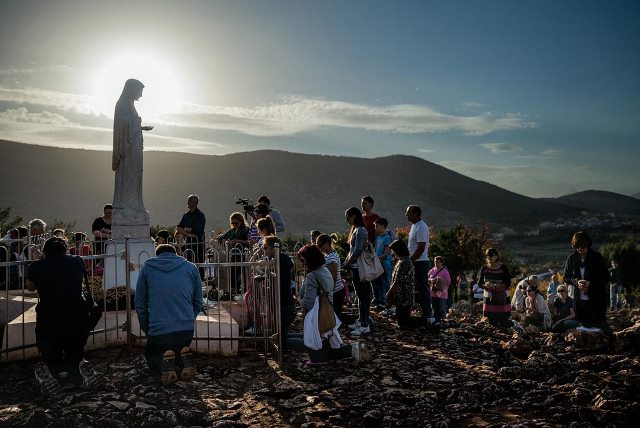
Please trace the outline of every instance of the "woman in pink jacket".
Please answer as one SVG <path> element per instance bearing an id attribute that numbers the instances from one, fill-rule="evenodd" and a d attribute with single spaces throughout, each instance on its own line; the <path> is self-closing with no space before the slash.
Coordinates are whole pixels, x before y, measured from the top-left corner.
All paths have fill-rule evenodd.
<path id="1" fill-rule="evenodd" d="M 428 273 L 429 282 L 431 290 L 432 306 L 435 318 L 434 327 L 441 327 L 441 321 L 446 317 L 446 304 L 448 296 L 448 288 L 451 281 L 450 273 L 444 264 L 444 259 L 440 256 L 436 256 L 434 260 L 435 265 Z"/>

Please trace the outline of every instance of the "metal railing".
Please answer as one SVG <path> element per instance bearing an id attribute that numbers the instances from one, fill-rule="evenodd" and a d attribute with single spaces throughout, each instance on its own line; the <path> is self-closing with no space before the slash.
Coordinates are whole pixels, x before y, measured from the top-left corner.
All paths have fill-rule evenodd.
<path id="1" fill-rule="evenodd" d="M 194 326 L 194 351 L 199 352 L 235 355 L 239 349 L 263 353 L 265 360 L 271 356 L 280 365 L 282 361 L 282 351 L 280 297 L 279 247 L 274 259 L 268 260 L 259 252 L 253 253 L 244 248 L 223 245 L 206 248 L 204 260 L 196 260 L 197 254 L 187 247 L 182 256 L 192 257 L 203 273 L 203 292 L 205 305 Z M 120 262 L 128 266 L 132 260 L 139 261 L 133 265 L 139 267 L 144 258 L 150 257 L 147 250 L 132 255 L 128 238 L 122 244 L 111 240 L 103 242 L 105 254 L 79 255 L 85 263 L 88 273 L 88 280 L 94 300 L 102 306 L 103 316 L 88 338 L 86 349 L 95 349 L 116 345 L 134 346 L 145 343 L 145 337 L 140 328 L 132 301 L 135 290 L 129 269 L 124 269 L 125 285 L 107 288 L 104 276 L 113 274 L 116 284 L 122 283 L 115 265 Z M 4 267 L 5 287 L 0 298 L 4 311 L 0 315 L 2 326 L 2 347 L 0 351 L 0 361 L 31 358 L 37 355 L 35 336 L 35 306 L 39 301 L 37 293 L 28 291 L 25 286 L 28 265 L 35 260 L 11 260 L 10 250 L 0 245 L 0 251 L 6 251 L 5 262 L 0 262 L 0 273 Z M 93 248 L 93 243 L 87 241 L 75 246 L 80 249 L 85 245 Z M 106 259 L 113 259 L 112 270 L 107 271 Z M 17 270 L 23 271 L 18 276 L 12 274 Z"/>

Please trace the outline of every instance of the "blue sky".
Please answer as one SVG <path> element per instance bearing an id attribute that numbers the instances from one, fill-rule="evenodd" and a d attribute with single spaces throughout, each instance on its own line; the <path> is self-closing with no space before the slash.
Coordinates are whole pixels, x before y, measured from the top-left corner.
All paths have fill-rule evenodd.
<path id="1" fill-rule="evenodd" d="M 555 196 L 593 188 L 629 194 L 640 191 L 639 155 L 640 79 L 640 7 L 637 2 L 546 1 L 534 2 L 504 1 L 322 1 L 49 2 L 0 1 L 0 138 L 31 143 L 110 150 L 112 109 L 126 77 L 136 77 L 148 85 L 137 109 L 145 121 L 157 127 L 145 140 L 146 150 L 173 150 L 213 155 L 268 148 L 299 152 L 371 157 L 400 153 L 417 156 L 530 197 Z"/>

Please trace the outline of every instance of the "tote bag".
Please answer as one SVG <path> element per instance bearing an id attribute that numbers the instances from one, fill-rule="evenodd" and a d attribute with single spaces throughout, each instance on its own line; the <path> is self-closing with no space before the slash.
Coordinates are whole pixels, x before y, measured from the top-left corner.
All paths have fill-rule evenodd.
<path id="1" fill-rule="evenodd" d="M 362 282 L 366 282 L 373 281 L 384 273 L 384 269 L 371 243 L 367 242 L 362 252 L 357 260 L 357 264 L 360 280 Z"/>

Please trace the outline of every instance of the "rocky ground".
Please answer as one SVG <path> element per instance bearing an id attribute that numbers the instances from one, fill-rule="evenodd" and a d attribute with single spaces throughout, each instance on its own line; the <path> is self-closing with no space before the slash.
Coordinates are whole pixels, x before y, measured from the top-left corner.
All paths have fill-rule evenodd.
<path id="1" fill-rule="evenodd" d="M 56 397 L 43 397 L 33 377 L 34 361 L 0 365 L 0 426 L 59 427 L 137 427 L 210 426 L 214 427 L 275 426 L 435 426 L 518 427 L 569 426 L 578 427 L 637 426 L 640 419 L 640 310 L 618 312 L 610 319 L 618 337 L 613 351 L 605 335 L 572 333 L 552 335 L 530 328 L 523 332 L 498 330 L 465 314 L 454 315 L 448 328 L 440 334 L 399 331 L 385 317 L 374 315 L 375 330 L 363 340 L 371 347 L 372 361 L 360 367 L 350 360 L 335 361 L 326 366 L 306 367 L 306 356 L 298 353 L 286 354 L 282 369 L 248 351 L 233 359 L 196 356 L 198 374 L 195 382 L 162 387 L 147 376 L 141 350 L 129 354 L 124 348 L 92 352 L 88 357 L 107 377 L 107 387 L 102 391 L 68 390 Z"/>

